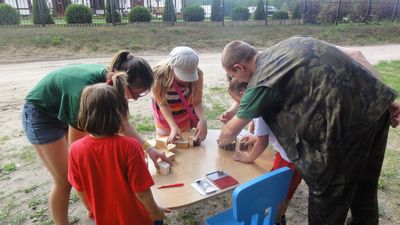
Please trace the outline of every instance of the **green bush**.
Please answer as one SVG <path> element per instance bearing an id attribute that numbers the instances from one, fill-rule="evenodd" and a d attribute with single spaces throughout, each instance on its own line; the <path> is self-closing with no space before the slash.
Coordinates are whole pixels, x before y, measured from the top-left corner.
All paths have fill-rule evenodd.
<path id="1" fill-rule="evenodd" d="M 7 4 L 1 3 L 0 6 L 0 25 L 16 25 L 20 23 L 20 15 L 15 8 L 14 8 Z"/>
<path id="2" fill-rule="evenodd" d="M 139 6 L 134 6 L 136 7 L 132 8 L 128 14 L 128 18 L 129 22 L 150 22 L 151 20 L 151 14 L 149 9 L 145 7 Z"/>
<path id="3" fill-rule="evenodd" d="M 177 20 L 175 12 L 174 3 L 173 5 L 173 0 L 167 0 L 165 1 L 164 12 L 162 18 L 164 22 L 175 22 Z"/>
<path id="4" fill-rule="evenodd" d="M 258 0 L 257 5 L 257 7 L 254 13 L 254 20 L 265 20 L 267 13 L 266 15 L 264 0 Z"/>
<path id="5" fill-rule="evenodd" d="M 274 12 L 272 15 L 272 19 L 289 19 L 288 12 L 280 11 L 276 11 L 278 12 Z"/>
<path id="6" fill-rule="evenodd" d="M 211 11 L 211 21 L 222 21 L 223 19 L 223 13 L 221 5 L 221 0 L 212 0 Z"/>
<path id="7" fill-rule="evenodd" d="M 40 18 L 39 4 L 41 4 L 41 8 L 43 9 L 42 15 L 43 13 L 44 24 L 54 24 L 54 22 L 52 16 L 48 7 L 45 0 L 33 0 L 32 3 L 32 7 L 33 23 L 36 24 L 42 24 Z"/>
<path id="8" fill-rule="evenodd" d="M 296 4 L 293 11 L 292 15 L 292 19 L 301 19 L 301 15 L 300 8 L 298 3 L 296 3 Z"/>
<path id="9" fill-rule="evenodd" d="M 111 0 L 107 0 L 106 3 L 105 11 L 106 21 L 108 23 L 112 23 L 112 14 L 114 17 L 114 22 L 116 23 L 120 23 L 121 21 L 121 15 L 117 12 L 116 8 L 118 7 L 115 3 L 115 1 Z M 113 12 L 111 12 L 111 3 L 113 4 L 114 8 Z"/>
<path id="10" fill-rule="evenodd" d="M 92 12 L 90 8 L 84 5 L 78 4 L 69 4 L 65 11 L 65 21 L 69 24 L 75 24 L 92 23 L 92 16 L 93 18 Z"/>
<path id="11" fill-rule="evenodd" d="M 184 21 L 203 21 L 205 17 L 205 12 L 203 8 L 198 5 L 193 5 L 195 6 L 190 6 L 183 9 L 182 13 Z"/>
<path id="12" fill-rule="evenodd" d="M 233 10 L 231 18 L 234 21 L 247 21 L 250 17 L 250 13 L 247 7 L 237 7 Z"/>

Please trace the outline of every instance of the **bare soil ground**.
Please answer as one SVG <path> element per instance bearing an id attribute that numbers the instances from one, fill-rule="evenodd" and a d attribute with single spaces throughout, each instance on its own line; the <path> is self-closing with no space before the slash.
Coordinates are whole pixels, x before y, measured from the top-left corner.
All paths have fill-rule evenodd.
<path id="1" fill-rule="evenodd" d="M 47 196 L 51 186 L 51 177 L 43 166 L 25 137 L 21 125 L 21 110 L 26 93 L 48 72 L 68 64 L 85 63 L 97 63 L 108 64 L 112 56 L 105 58 L 97 58 L 74 60 L 37 62 L 14 64 L 4 64 L 0 66 L 0 84 L 1 88 L 0 103 L 0 166 L 15 162 L 17 169 L 7 173 L 3 171 L 0 175 L 0 224 L 51 224 L 47 203 Z M 195 204 L 186 208 L 177 210 L 171 213 L 165 223 L 174 225 L 185 224 L 202 224 L 205 218 L 230 206 L 230 192 L 210 200 Z M 226 87 L 225 75 L 220 65 L 220 53 L 205 53 L 200 55 L 200 67 L 205 71 L 205 88 L 216 87 Z M 308 194 L 307 187 L 303 182 L 296 193 L 287 211 L 288 224 L 307 225 L 307 200 Z M 382 207 L 381 224 L 390 225 L 400 224 L 400 218 L 396 209 L 400 206 L 399 196 L 385 193 L 380 193 L 379 199 Z M 372 63 L 376 63 L 381 60 L 387 60 L 400 59 L 400 45 L 388 45 L 384 46 L 354 47 L 361 50 Z M 71 222 L 75 224 L 92 224 L 86 217 L 86 213 L 81 203 L 77 200 L 76 195 L 72 195 L 70 209 Z M 150 98 L 146 96 L 138 101 L 130 102 L 132 114 L 151 114 L 149 107 Z M 142 56 L 153 65 L 167 57 L 167 54 Z M 392 138 L 389 141 L 389 147 L 395 150 L 399 155 L 399 141 Z"/>

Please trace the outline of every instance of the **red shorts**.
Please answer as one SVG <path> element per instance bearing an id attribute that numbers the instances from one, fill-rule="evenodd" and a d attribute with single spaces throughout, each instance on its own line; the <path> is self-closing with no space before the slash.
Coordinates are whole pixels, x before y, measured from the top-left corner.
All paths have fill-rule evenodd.
<path id="1" fill-rule="evenodd" d="M 300 174 L 297 170 L 294 164 L 294 163 L 287 162 L 287 161 L 283 159 L 279 153 L 276 153 L 275 156 L 273 166 L 271 170 L 275 170 L 286 166 L 290 168 L 291 169 L 293 173 L 290 185 L 289 184 L 289 188 L 287 198 L 288 201 L 292 198 L 296 190 L 302 179 L 301 175 Z"/>

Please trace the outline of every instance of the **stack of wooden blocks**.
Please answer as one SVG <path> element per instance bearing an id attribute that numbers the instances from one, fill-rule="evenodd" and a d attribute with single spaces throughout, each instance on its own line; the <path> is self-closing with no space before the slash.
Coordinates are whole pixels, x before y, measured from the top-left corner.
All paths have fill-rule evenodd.
<path id="1" fill-rule="evenodd" d="M 169 143 L 168 142 L 168 137 L 158 137 L 154 140 L 149 140 L 148 142 L 154 147 L 158 149 L 167 149 L 166 156 L 172 161 L 176 160 L 175 159 L 175 153 L 177 153 L 177 149 L 187 149 L 198 146 L 201 144 L 201 140 L 196 140 L 192 137 L 194 136 L 190 136 L 186 139 L 179 140 L 174 143 L 175 144 Z M 171 167 L 170 166 L 167 162 L 159 160 L 158 162 L 159 168 L 158 172 L 164 175 L 168 175 L 171 171 Z"/>
<path id="2" fill-rule="evenodd" d="M 230 151 L 235 151 L 237 149 L 241 151 L 246 151 L 252 148 L 253 145 L 246 144 L 245 142 L 241 142 L 238 137 L 236 140 L 231 143 L 221 147 L 219 148 Z"/>

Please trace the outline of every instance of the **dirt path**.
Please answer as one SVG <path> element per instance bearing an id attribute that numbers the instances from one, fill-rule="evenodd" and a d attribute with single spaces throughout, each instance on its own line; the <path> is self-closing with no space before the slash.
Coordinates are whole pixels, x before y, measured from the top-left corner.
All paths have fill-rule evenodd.
<path id="1" fill-rule="evenodd" d="M 21 109 L 26 93 L 48 72 L 69 64 L 92 63 L 108 64 L 112 56 L 106 58 L 99 58 L 72 60 L 65 60 L 45 62 L 36 62 L 13 64 L 6 64 L 0 65 L 0 85 L 1 89 L 0 102 L 0 166 L 12 162 L 22 166 L 9 175 L 0 175 L 0 214 L 3 215 L 8 207 L 15 206 L 13 213 L 32 214 L 31 209 L 35 208 L 35 213 L 33 218 L 23 222 L 22 224 L 41 224 L 40 219 L 41 214 L 37 214 L 37 207 L 43 207 L 46 213 L 46 197 L 51 184 L 50 176 L 40 163 L 25 137 L 22 130 L 21 123 Z M 200 54 L 200 68 L 204 69 L 205 77 L 205 88 L 226 85 L 224 73 L 220 65 L 220 53 L 208 53 L 204 54 Z M 376 63 L 382 60 L 400 60 L 400 45 L 384 45 L 386 46 L 350 47 L 361 50 L 371 63 Z M 304 204 L 307 193 L 304 183 L 294 198 L 295 208 L 289 209 L 291 224 L 306 224 L 307 206 Z M 148 106 L 150 98 L 148 96 L 136 102 L 131 102 L 131 109 L 143 111 L 143 113 L 150 113 Z M 80 204 L 71 209 L 70 214 L 74 217 L 79 218 L 79 224 L 85 224 L 84 211 Z M 144 55 L 143 57 L 148 60 L 151 65 L 154 65 L 161 60 L 167 58 L 167 55 Z M 37 206 L 32 206 L 35 202 Z"/>

